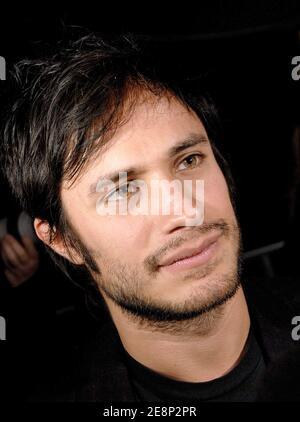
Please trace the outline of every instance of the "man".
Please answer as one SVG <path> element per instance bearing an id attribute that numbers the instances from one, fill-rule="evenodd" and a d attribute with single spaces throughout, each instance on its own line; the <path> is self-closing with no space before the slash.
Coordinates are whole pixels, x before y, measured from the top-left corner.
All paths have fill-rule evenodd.
<path id="1" fill-rule="evenodd" d="M 68 261 L 87 272 L 81 279 L 94 294 L 100 292 L 111 317 L 104 323 L 100 321 L 96 335 L 80 349 L 69 379 L 54 380 L 60 386 L 35 396 L 41 399 L 106 401 L 125 400 L 154 401 L 194 399 L 198 401 L 254 401 L 267 364 L 292 343 L 289 330 L 290 316 L 286 311 L 279 322 L 275 321 L 270 306 L 281 306 L 275 294 L 261 292 L 256 297 L 251 286 L 246 298 L 240 277 L 240 232 L 233 205 L 231 180 L 227 164 L 216 148 L 217 116 L 213 103 L 203 92 L 193 92 L 186 82 L 180 83 L 168 73 L 144 59 L 137 46 L 129 38 L 109 44 L 92 36 L 76 43 L 53 58 L 41 61 L 20 63 L 15 72 L 21 91 L 7 115 L 2 134 L 2 160 L 10 186 L 22 206 L 34 219 L 35 231 L 62 269 Z M 163 205 L 186 204 L 190 205 L 177 212 L 171 207 L 168 213 L 162 212 Z M 159 200 L 157 213 L 151 207 L 149 197 Z M 170 186 L 174 181 L 178 182 L 166 193 L 162 185 Z M 190 188 L 185 188 L 185 182 L 190 182 Z"/>

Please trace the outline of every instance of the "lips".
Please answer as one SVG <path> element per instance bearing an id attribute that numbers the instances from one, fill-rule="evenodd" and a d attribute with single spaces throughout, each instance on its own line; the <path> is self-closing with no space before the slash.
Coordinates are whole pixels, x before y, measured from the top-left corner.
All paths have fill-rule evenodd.
<path id="1" fill-rule="evenodd" d="M 200 242 L 197 246 L 193 247 L 185 247 L 179 250 L 165 259 L 161 262 L 160 266 L 163 267 L 169 266 L 177 262 L 179 262 L 185 259 L 201 254 L 201 252 L 205 251 L 209 246 L 216 242 L 221 235 L 219 232 L 213 234 L 209 236 L 205 239 Z"/>

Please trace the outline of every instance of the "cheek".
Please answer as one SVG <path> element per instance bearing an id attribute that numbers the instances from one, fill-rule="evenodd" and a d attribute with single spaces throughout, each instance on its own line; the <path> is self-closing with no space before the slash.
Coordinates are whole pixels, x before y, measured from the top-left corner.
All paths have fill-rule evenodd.
<path id="1" fill-rule="evenodd" d="M 124 262 L 137 261 L 138 255 L 149 242 L 151 230 L 149 226 L 149 219 L 145 216 L 102 216 L 97 213 L 96 208 L 81 206 L 80 195 L 77 195 L 76 201 L 70 195 L 64 199 L 64 204 L 68 218 L 78 234 L 80 238 L 90 252 L 104 256 L 109 260 L 120 261 Z"/>
<path id="2" fill-rule="evenodd" d="M 103 222 L 104 224 L 103 231 L 101 235 L 105 245 L 110 248 L 110 255 L 116 259 L 127 263 L 140 261 L 142 255 L 144 250 L 147 246 L 150 238 L 151 231 L 149 223 L 149 218 L 146 216 L 132 216 L 129 215 L 125 216 L 119 216 L 107 217 Z"/>
<path id="3" fill-rule="evenodd" d="M 82 224 L 81 230 L 88 248 L 96 253 L 99 253 L 108 260 L 124 262 L 128 263 L 137 261 L 139 252 L 142 250 L 149 237 L 146 232 L 146 226 L 143 218 L 134 216 L 96 216 L 95 218 Z"/>
<path id="4" fill-rule="evenodd" d="M 76 202 L 73 197 L 68 197 L 65 201 L 64 206 L 66 211 L 67 217 L 82 242 L 91 253 L 97 252 L 102 249 L 103 245 L 105 245 L 102 234 L 102 226 L 106 226 L 101 221 L 101 217 L 97 215 L 96 211 L 92 209 L 86 208 L 81 206 L 80 195 Z"/>
<path id="5" fill-rule="evenodd" d="M 103 231 L 101 228 L 101 222 L 95 218 L 89 218 L 86 214 L 83 218 L 77 220 L 77 224 L 75 226 L 78 234 L 85 245 L 91 253 L 96 253 L 102 249 L 106 242 L 103 236 Z"/>
<path id="6" fill-rule="evenodd" d="M 221 171 L 217 165 L 215 169 L 205 180 L 205 185 L 204 189 L 205 199 L 205 214 L 208 220 L 214 218 L 225 218 L 234 219 L 234 211 L 231 202 L 228 187 L 225 179 Z"/>

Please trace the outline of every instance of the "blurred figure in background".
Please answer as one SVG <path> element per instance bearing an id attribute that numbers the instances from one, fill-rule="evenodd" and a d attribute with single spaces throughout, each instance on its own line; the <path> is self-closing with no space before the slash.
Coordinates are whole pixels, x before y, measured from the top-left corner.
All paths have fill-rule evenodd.
<path id="1" fill-rule="evenodd" d="M 17 221 L 16 225 L 18 230 L 17 236 L 12 235 L 8 230 L 8 218 L 0 219 L 0 253 L 4 275 L 10 286 L 14 288 L 19 286 L 33 276 L 36 272 L 39 266 L 39 253 L 35 245 L 37 240 L 32 229 L 32 226 L 30 218 L 25 212 L 21 212 L 17 217 Z"/>

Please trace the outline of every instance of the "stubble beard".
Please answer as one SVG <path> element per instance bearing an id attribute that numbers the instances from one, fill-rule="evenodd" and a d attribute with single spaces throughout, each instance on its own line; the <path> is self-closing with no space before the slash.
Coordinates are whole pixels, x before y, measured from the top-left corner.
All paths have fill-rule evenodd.
<path id="1" fill-rule="evenodd" d="M 223 235 L 231 241 L 232 247 L 231 256 L 222 257 L 232 263 L 230 268 L 222 274 L 217 273 L 218 260 L 198 269 L 198 273 L 192 273 L 185 278 L 198 277 L 196 278 L 210 277 L 210 281 L 206 288 L 206 295 L 201 294 L 201 279 L 199 287 L 193 290 L 190 296 L 180 303 L 174 303 L 166 301 L 155 300 L 145 293 L 143 286 L 149 285 L 148 277 L 141 278 L 141 270 L 130 268 L 125 264 L 110 263 L 106 269 L 107 276 L 105 282 L 101 276 L 97 275 L 97 283 L 109 309 L 111 304 L 121 310 L 122 314 L 135 325 L 144 330 L 164 332 L 174 335 L 184 335 L 189 336 L 195 334 L 205 335 L 209 333 L 222 317 L 226 306 L 238 291 L 241 285 L 240 279 L 241 263 L 241 246 L 240 231 L 238 226 L 233 226 Z"/>

